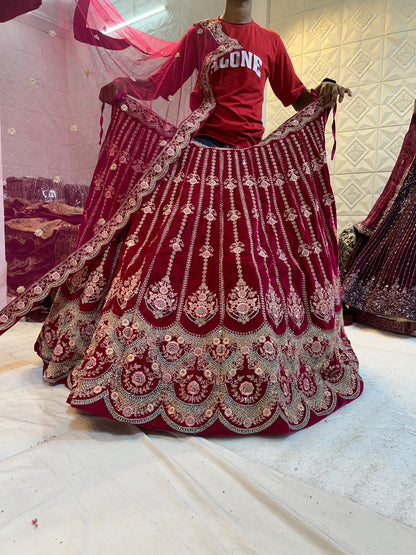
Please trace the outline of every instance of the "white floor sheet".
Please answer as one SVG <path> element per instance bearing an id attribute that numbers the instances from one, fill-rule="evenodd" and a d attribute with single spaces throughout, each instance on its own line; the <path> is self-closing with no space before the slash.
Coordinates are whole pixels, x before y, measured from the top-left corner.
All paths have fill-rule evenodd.
<path id="1" fill-rule="evenodd" d="M 42 382 L 40 361 L 32 350 L 40 325 L 21 322 L 0 339 L 0 554 L 116 554 L 306 554 L 335 553 L 376 554 L 416 553 L 416 340 L 356 326 L 347 329 L 359 357 L 366 388 L 362 397 L 313 427 L 291 435 L 220 438 L 202 438 L 170 434 L 144 433 L 138 428 L 87 415 L 66 405 L 67 391 L 63 386 L 49 387 Z"/>

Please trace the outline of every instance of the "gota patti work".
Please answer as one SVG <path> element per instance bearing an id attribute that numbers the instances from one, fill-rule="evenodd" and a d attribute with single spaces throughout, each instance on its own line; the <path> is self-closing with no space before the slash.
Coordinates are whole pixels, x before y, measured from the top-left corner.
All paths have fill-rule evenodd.
<path id="1" fill-rule="evenodd" d="M 71 391 L 68 401 L 73 407 L 143 427 L 201 434 L 283 433 L 301 429 L 318 421 L 361 394 L 362 386 L 357 359 L 344 333 L 338 269 L 335 204 L 330 185 L 325 150 L 325 126 L 329 110 L 318 100 L 294 116 L 258 145 L 247 148 L 210 148 L 190 140 L 213 106 L 207 83 L 204 102 L 177 128 L 167 129 L 165 124 L 131 97 L 124 97 L 113 110 L 112 119 L 100 155 L 85 210 L 79 249 L 0 313 L 0 324 L 5 330 L 49 289 L 62 285 L 35 347 L 44 361 L 44 379 L 50 383 L 66 382 Z M 218 25 L 205 22 L 200 28 L 223 41 Z M 210 63 L 236 44 L 226 42 L 210 57 Z"/>

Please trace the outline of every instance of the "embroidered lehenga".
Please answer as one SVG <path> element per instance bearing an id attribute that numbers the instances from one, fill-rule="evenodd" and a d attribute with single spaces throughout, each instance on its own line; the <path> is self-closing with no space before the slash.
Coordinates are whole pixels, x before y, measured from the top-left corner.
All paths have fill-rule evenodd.
<path id="1" fill-rule="evenodd" d="M 349 312 L 355 321 L 390 331 L 416 336 L 416 147 L 416 101 L 413 116 L 393 171 L 382 193 L 367 218 L 361 223 L 355 225 L 357 236 L 356 244 L 341 269 L 344 302 L 349 306 Z"/>
<path id="2" fill-rule="evenodd" d="M 325 125 L 329 109 L 318 100 L 297 114 L 258 145 L 246 148 L 211 148 L 191 140 L 215 103 L 209 84 L 209 64 L 237 44 L 222 33 L 217 21 L 205 21 L 196 28 L 205 48 L 199 77 L 204 95 L 198 108 L 175 124 L 131 96 L 123 97 L 114 109 L 92 182 L 77 250 L 0 313 L 0 326 L 5 330 L 51 290 L 61 287 L 35 346 L 44 363 L 44 379 L 51 384 L 65 381 L 70 389 L 68 402 L 81 410 L 149 428 L 204 434 L 286 433 L 311 425 L 357 397 L 363 389 L 357 359 L 344 333 L 338 269 L 335 204 L 330 185 L 325 150 Z"/>

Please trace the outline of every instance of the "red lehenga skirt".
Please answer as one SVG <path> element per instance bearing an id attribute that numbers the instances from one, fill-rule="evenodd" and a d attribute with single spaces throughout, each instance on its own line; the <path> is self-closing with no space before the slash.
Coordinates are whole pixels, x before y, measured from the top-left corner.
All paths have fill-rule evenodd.
<path id="1" fill-rule="evenodd" d="M 44 378 L 48 383 L 66 382 L 71 391 L 68 401 L 73 407 L 146 428 L 203 434 L 287 433 L 311 425 L 360 395 L 362 388 L 357 359 L 344 332 L 338 266 L 335 204 L 329 181 L 324 140 L 328 110 L 318 101 L 286 122 L 259 145 L 242 149 L 206 147 L 192 140 L 153 187 L 146 175 L 138 181 L 135 198 L 129 188 L 148 153 L 166 145 L 155 125 L 143 134 L 132 104 L 115 110 L 93 181 L 80 252 L 91 257 L 83 266 L 76 252 L 66 265 L 81 268 L 65 280 L 35 347 L 44 361 Z M 109 243 L 109 221 L 119 228 Z M 58 270 L 53 280 L 66 272 Z M 140 196 L 140 208 L 133 207 Z"/>

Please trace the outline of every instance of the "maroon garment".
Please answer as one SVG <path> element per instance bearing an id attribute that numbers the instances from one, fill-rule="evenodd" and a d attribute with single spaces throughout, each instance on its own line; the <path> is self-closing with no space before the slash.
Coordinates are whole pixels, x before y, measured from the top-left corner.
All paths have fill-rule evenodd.
<path id="1" fill-rule="evenodd" d="M 18 16 L 34 10 L 38 8 L 42 5 L 42 0 L 1 0 L 0 5 L 0 22 L 5 22 L 14 18 Z"/>
<path id="2" fill-rule="evenodd" d="M 144 427 L 202 434 L 286 433 L 309 426 L 358 396 L 362 389 L 357 360 L 343 330 L 338 271 L 334 200 L 329 182 L 324 143 L 324 130 L 327 113 L 319 102 L 298 113 L 261 144 L 248 149 L 210 148 L 192 141 L 168 173 L 153 188 L 144 177 L 137 182 L 137 194 L 142 198 L 141 207 L 132 212 L 129 225 L 124 224 L 126 208 L 105 202 L 106 183 L 113 183 L 112 198 L 123 197 L 136 161 L 140 167 L 141 144 L 158 144 L 157 131 L 151 130 L 138 141 L 141 130 L 133 118 L 135 103 L 129 100 L 128 110 L 116 110 L 94 175 L 98 176 L 89 205 L 104 205 L 103 217 L 109 222 L 113 213 L 122 231 L 108 244 L 106 226 L 80 249 L 92 253 L 102 244 L 101 252 L 65 282 L 37 341 L 37 351 L 45 362 L 44 377 L 50 383 L 65 381 L 71 390 L 68 402 L 77 408 Z M 78 262 L 75 256 L 55 272 L 59 273 Z M 125 144 L 136 145 L 130 153 L 125 151 Z"/>
<path id="3" fill-rule="evenodd" d="M 413 116 L 394 168 L 385 188 L 367 218 L 361 223 L 356 225 L 359 235 L 356 245 L 341 269 L 343 300 L 350 308 L 350 312 L 356 321 L 397 333 L 416 335 L 416 151 L 416 101 Z"/>
<path id="4" fill-rule="evenodd" d="M 5 243 L 7 266 L 7 280 L 8 292 L 12 296 L 17 294 L 19 287 L 26 287 L 33 283 L 68 256 L 76 246 L 83 209 L 70 206 L 58 202 L 42 203 L 31 203 L 26 200 L 15 198 L 5 198 L 4 202 L 5 212 Z"/>
<path id="5" fill-rule="evenodd" d="M 413 114 L 409 128 L 404 140 L 397 160 L 390 176 L 383 191 L 377 200 L 366 219 L 355 227 L 363 234 L 370 234 L 384 217 L 389 208 L 390 203 L 394 201 L 402 184 L 403 178 L 408 171 L 414 159 L 416 150 L 416 99 L 415 101 Z"/>
<path id="6" fill-rule="evenodd" d="M 192 140 L 217 105 L 210 77 L 213 64 L 240 46 L 236 40 L 227 36 L 218 20 L 206 20 L 193 27 L 196 42 L 165 45 L 157 41 L 162 51 L 170 50 L 169 59 L 154 50 L 137 62 L 137 52 L 144 52 L 146 37 L 139 35 L 140 50 L 125 49 L 137 70 L 136 97 L 125 96 L 114 106 L 111 123 L 103 143 L 84 212 L 77 249 L 0 311 L 0 332 L 9 328 L 54 289 L 59 289 L 51 311 L 35 345 L 44 362 L 44 379 L 50 383 L 65 382 L 70 389 L 69 403 L 74 407 L 128 423 L 153 428 L 200 434 L 284 433 L 308 427 L 359 396 L 362 390 L 357 359 L 343 329 L 338 263 L 335 206 L 326 162 L 325 127 L 329 109 L 319 100 L 299 112 L 258 145 L 242 148 L 210 148 Z M 159 96 L 169 84 L 171 67 L 181 67 L 180 82 L 189 75 L 177 93 Z M 96 17 L 107 0 L 88 1 L 91 29 L 100 29 Z M 123 27 L 119 38 L 134 37 L 135 33 Z M 200 92 L 191 110 L 190 97 L 195 88 Z M 149 87 L 142 90 L 142 77 L 150 74 Z M 193 70 L 193 50 L 197 56 L 197 72 Z"/>

